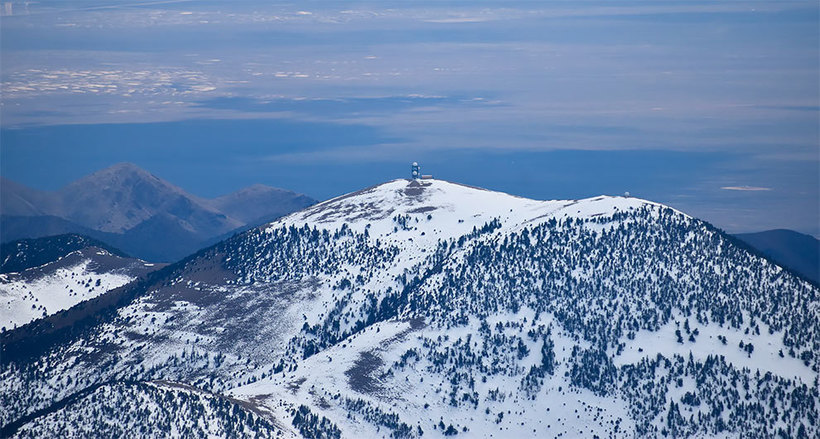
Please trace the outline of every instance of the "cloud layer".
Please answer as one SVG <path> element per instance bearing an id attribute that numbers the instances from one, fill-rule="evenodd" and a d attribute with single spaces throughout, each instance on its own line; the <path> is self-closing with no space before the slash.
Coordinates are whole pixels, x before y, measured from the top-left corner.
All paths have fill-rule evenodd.
<path id="1" fill-rule="evenodd" d="M 567 152 L 578 157 L 630 157 L 652 167 L 653 181 L 580 169 L 560 183 L 568 194 L 577 186 L 600 192 L 646 194 L 735 229 L 787 226 L 773 209 L 792 209 L 791 227 L 817 234 L 818 230 L 818 95 L 818 5 L 814 2 L 655 3 L 505 2 L 407 4 L 316 2 L 296 5 L 265 2 L 234 2 L 216 7 L 212 1 L 88 1 L 11 2 L 3 11 L 1 79 L 4 93 L 0 116 L 3 132 L 2 173 L 34 186 L 54 186 L 79 176 L 87 164 L 105 156 L 116 162 L 135 156 L 148 169 L 168 167 L 180 150 L 190 159 L 175 172 L 210 190 L 195 169 L 224 169 L 224 184 L 238 185 L 245 174 L 274 179 L 282 166 L 297 169 L 293 176 L 322 175 L 301 189 L 317 197 L 336 194 L 352 172 L 368 172 L 373 178 L 394 176 L 382 169 L 403 169 L 404 161 L 422 158 L 431 166 L 458 167 L 440 156 L 475 165 L 477 174 L 494 176 L 474 184 L 497 184 L 508 190 L 541 198 L 561 195 L 550 186 L 551 161 Z M 61 165 L 30 161 L 33 152 L 66 158 Z M 173 137 L 149 140 L 157 124 L 170 124 Z M 204 141 L 200 123 L 243 132 L 212 132 Z M 146 142 L 115 141 L 113 127 Z M 498 168 L 484 157 L 506 157 L 517 165 Z M 288 127 L 312 127 L 312 135 L 294 136 Z M 643 159 L 672 153 L 675 163 Z M 728 207 L 742 213 L 736 222 L 721 212 Z M 622 173 L 650 172 L 639 166 L 622 166 Z M 88 133 L 58 127 L 89 126 Z M 352 142 L 341 132 L 358 133 Z"/>

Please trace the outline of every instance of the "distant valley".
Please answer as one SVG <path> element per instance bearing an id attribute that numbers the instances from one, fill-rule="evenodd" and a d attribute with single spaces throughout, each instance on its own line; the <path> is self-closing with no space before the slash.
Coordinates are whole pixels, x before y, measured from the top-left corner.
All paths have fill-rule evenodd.
<path id="1" fill-rule="evenodd" d="M 154 262 L 171 262 L 241 230 L 270 221 L 313 204 L 317 201 L 304 195 L 263 185 L 256 185 L 217 198 L 209 199 L 198 197 L 132 164 L 121 163 L 102 170 L 74 182 L 55 192 L 39 191 L 6 179 L 0 179 L 0 228 L 3 242 L 69 233 L 75 233 L 92 237 L 118 248 L 135 257 Z"/>

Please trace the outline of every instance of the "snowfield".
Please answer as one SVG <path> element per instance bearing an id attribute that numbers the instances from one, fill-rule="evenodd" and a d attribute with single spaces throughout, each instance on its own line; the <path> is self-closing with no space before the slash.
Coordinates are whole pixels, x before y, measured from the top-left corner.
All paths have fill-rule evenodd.
<path id="1" fill-rule="evenodd" d="M 129 283 L 137 277 L 136 273 L 125 265 L 121 264 L 109 271 L 111 260 L 121 259 L 101 249 L 90 248 L 73 252 L 54 262 L 19 273 L 0 274 L 0 325 L 9 330 L 69 308 L 79 303 L 96 297 L 110 290 Z"/>
<path id="2" fill-rule="evenodd" d="M 32 354 L 9 347 L 0 378 L 0 421 L 19 436 L 58 431 L 83 416 L 83 426 L 109 425 L 112 414 L 102 408 L 115 406 L 132 425 L 146 424 L 146 432 L 173 420 L 196 434 L 214 437 L 506 437 L 817 437 L 820 432 L 818 373 L 820 362 L 820 290 L 759 256 L 750 254 L 714 227 L 666 206 L 635 198 L 603 196 L 581 200 L 537 201 L 438 180 L 395 180 L 318 204 L 227 240 L 169 268 L 166 275 L 102 320 L 74 330 L 79 336 L 43 340 L 45 348 Z M 126 407 L 144 402 L 153 408 L 137 414 Z M 206 422 L 193 425 L 191 415 L 204 412 Z M 115 397 L 110 386 L 127 386 Z M 36 409 L 47 413 L 28 420 Z"/>
<path id="3" fill-rule="evenodd" d="M 434 247 L 438 240 L 456 238 L 470 233 L 474 229 L 496 219 L 501 222 L 502 231 L 510 231 L 540 223 L 552 218 L 592 218 L 617 212 L 627 212 L 643 206 L 658 206 L 662 205 L 631 197 L 602 196 L 581 200 L 538 201 L 440 180 L 423 180 L 411 181 L 400 179 L 322 202 L 270 224 L 268 228 L 307 225 L 331 231 L 346 225 L 356 232 L 364 233 L 366 229 L 371 237 L 418 252 Z M 398 227 L 392 219 L 397 216 L 410 217 L 405 227 Z"/>

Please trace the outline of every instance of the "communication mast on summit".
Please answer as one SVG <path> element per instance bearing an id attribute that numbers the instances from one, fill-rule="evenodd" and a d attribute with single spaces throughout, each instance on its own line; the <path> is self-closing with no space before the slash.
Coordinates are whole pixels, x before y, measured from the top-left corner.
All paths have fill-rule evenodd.
<path id="1" fill-rule="evenodd" d="M 422 175 L 420 172 L 420 167 L 418 163 L 419 162 L 413 162 L 411 168 L 411 178 L 415 180 L 429 180 L 433 179 L 433 175 Z"/>

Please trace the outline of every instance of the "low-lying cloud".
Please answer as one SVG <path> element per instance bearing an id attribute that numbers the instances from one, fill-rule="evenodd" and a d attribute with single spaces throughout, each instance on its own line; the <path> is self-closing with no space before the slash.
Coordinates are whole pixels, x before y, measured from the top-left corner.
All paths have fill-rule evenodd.
<path id="1" fill-rule="evenodd" d="M 770 191 L 773 189 L 767 187 L 745 186 L 725 186 L 720 188 L 723 190 L 738 191 Z"/>

